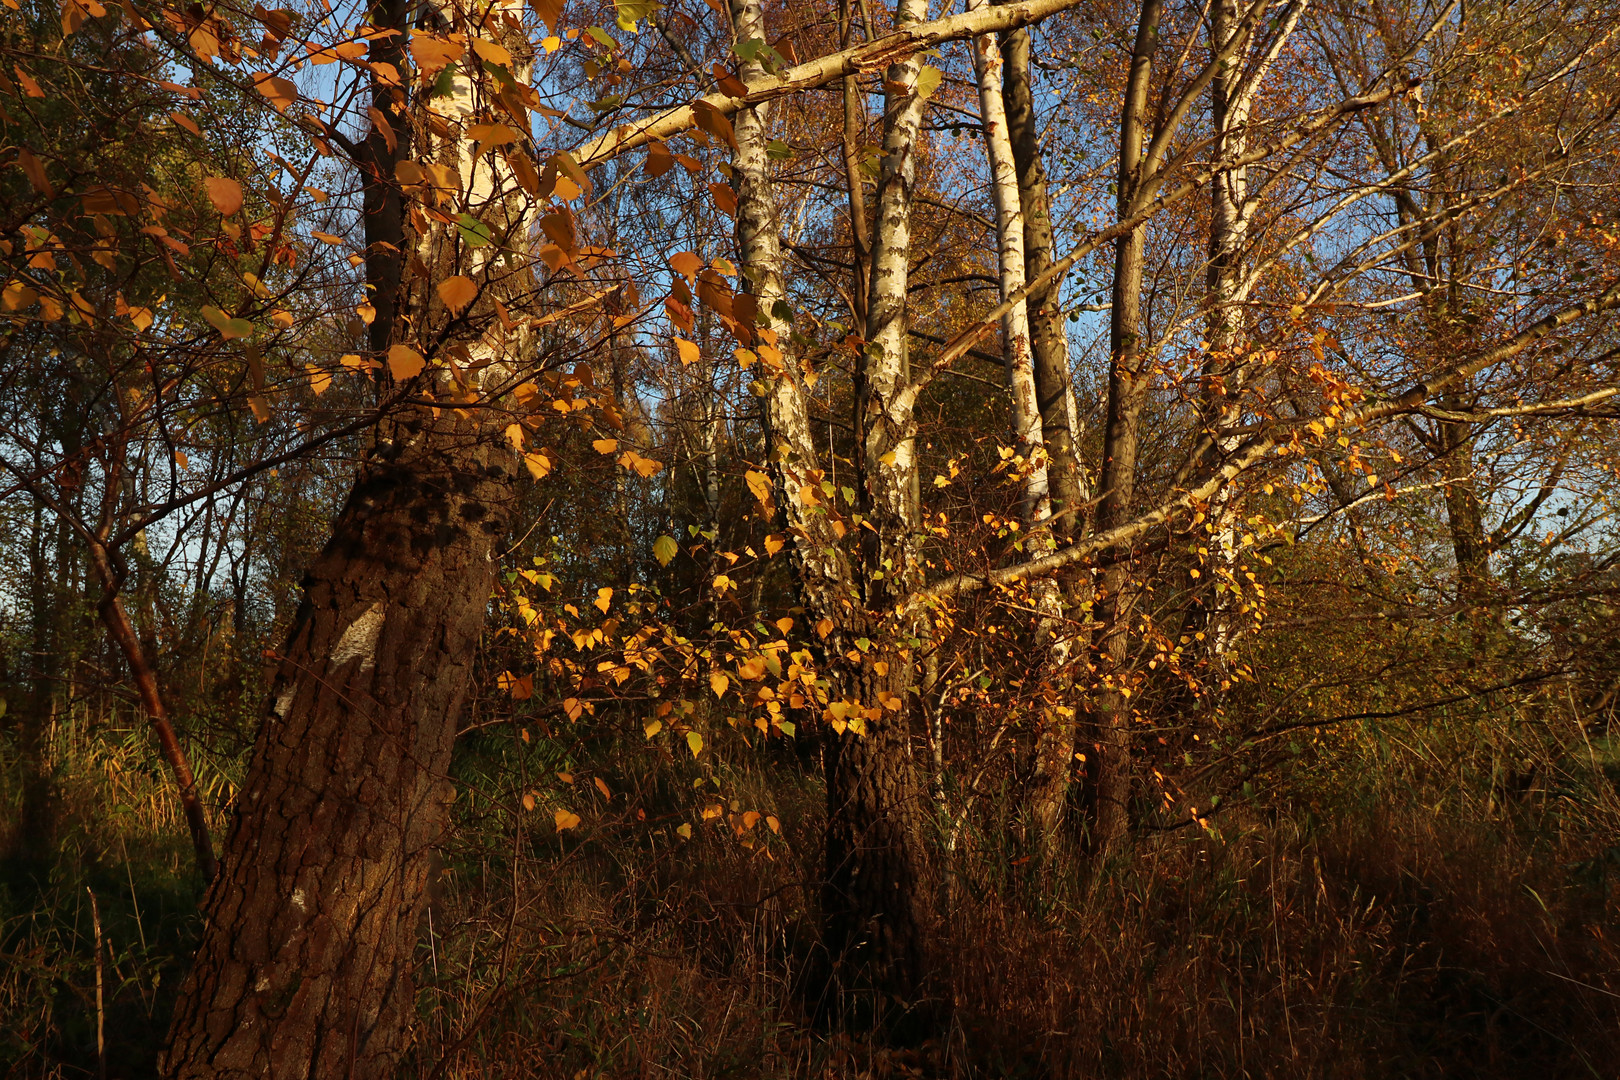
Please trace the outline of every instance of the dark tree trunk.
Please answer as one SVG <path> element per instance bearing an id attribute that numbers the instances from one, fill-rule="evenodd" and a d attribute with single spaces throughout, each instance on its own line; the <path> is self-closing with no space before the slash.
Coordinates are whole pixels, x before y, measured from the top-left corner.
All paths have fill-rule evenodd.
<path id="1" fill-rule="evenodd" d="M 931 946 L 933 882 L 923 828 L 925 804 L 911 749 L 908 722 L 911 692 L 912 660 L 893 653 L 880 657 L 875 648 L 859 666 L 845 670 L 840 680 L 847 694 L 881 715 L 867 715 L 863 735 L 854 730 L 828 734 L 825 755 L 828 812 L 823 906 L 826 918 L 825 942 L 835 965 L 839 1012 L 854 1020 L 881 1024 L 902 1037 L 930 1034 L 943 1007 L 931 998 L 939 958 Z M 881 704 L 886 701 L 900 705 L 896 711 Z"/>
<path id="2" fill-rule="evenodd" d="M 163 1071 L 173 1078 L 393 1078 L 405 1051 L 413 998 L 412 966 L 430 853 L 448 821 L 450 754 L 495 573 L 497 540 L 504 532 L 514 477 L 509 452 L 470 424 L 418 415 L 391 426 L 379 452 L 368 462 L 305 582 L 304 599 L 285 648 L 215 886 L 206 903 L 206 924 L 195 967 L 180 992 Z"/>
<path id="3" fill-rule="evenodd" d="M 1139 419 L 1151 381 L 1141 348 L 1140 301 L 1143 272 L 1145 230 L 1139 227 L 1116 241 L 1110 332 L 1109 398 L 1099 486 L 1098 529 L 1105 531 L 1129 521 L 1132 511 L 1139 437 Z M 1103 577 L 1099 617 L 1101 624 L 1099 672 L 1106 681 L 1097 698 L 1099 767 L 1097 771 L 1096 808 L 1093 841 L 1104 852 L 1118 844 L 1127 835 L 1130 782 L 1131 708 L 1125 681 L 1134 586 L 1128 552 L 1119 552 Z M 1122 109 L 1117 201 L 1122 219 L 1133 211 L 1146 137 L 1145 112 L 1163 0 L 1144 0 L 1132 57 L 1130 77 Z"/>

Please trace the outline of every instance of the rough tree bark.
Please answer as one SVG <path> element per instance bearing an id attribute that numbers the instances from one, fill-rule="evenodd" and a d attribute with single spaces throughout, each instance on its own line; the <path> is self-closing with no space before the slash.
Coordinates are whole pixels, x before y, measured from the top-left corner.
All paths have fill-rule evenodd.
<path id="1" fill-rule="evenodd" d="M 412 968 L 431 855 L 448 822 L 450 753 L 497 567 L 497 550 L 521 461 L 500 434 L 508 418 L 500 408 L 442 409 L 409 405 L 384 422 L 326 545 L 305 579 L 303 603 L 284 647 L 216 883 L 208 895 L 198 960 L 180 992 L 162 1071 L 172 1078 L 390 1078 L 399 1074 L 414 1008 Z M 353 155 L 366 189 L 368 274 L 378 315 L 371 327 L 371 349 L 379 360 L 408 343 L 429 359 L 453 348 L 469 370 L 446 366 L 401 375 L 419 395 L 498 401 L 523 341 L 500 335 L 486 309 L 523 274 L 500 270 L 489 250 L 468 250 L 405 203 L 394 180 L 399 161 L 453 162 L 462 179 L 456 202 L 501 237 L 524 237 L 532 207 L 493 155 L 475 161 L 456 130 L 489 105 L 482 77 L 463 67 L 430 124 L 400 88 L 374 82 L 373 131 Z M 370 60 L 403 72 L 411 4 L 387 0 L 373 9 L 373 23 L 401 33 L 371 38 Z M 473 275 L 479 287 L 478 320 L 453 317 L 436 298 L 436 284 L 455 273 Z M 521 78 L 527 78 L 525 45 L 515 33 L 505 38 Z M 472 28 L 448 5 L 429 16 L 463 32 Z"/>

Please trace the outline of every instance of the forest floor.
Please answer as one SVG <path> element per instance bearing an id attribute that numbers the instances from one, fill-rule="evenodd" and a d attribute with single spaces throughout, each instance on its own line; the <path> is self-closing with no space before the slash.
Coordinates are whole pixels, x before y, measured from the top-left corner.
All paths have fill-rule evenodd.
<path id="1" fill-rule="evenodd" d="M 1511 791 L 1444 784 L 1419 769 L 1381 768 L 1377 789 L 1351 791 L 1352 768 L 1235 807 L 1197 827 L 1138 836 L 1130 852 L 1100 869 L 1073 852 L 1043 864 L 1020 850 L 1017 822 L 991 798 L 956 832 L 940 889 L 943 1023 L 917 1045 L 894 1050 L 870 1035 L 829 1029 L 816 941 L 819 793 L 813 769 L 789 750 L 682 760 L 603 737 L 593 745 L 485 734 L 458 755 L 458 818 L 423 926 L 413 1075 L 427 1077 L 1406 1077 L 1620 1077 L 1620 837 L 1614 830 L 1614 771 L 1595 749 L 1587 788 L 1570 782 Z M 199 886 L 173 796 L 140 728 L 84 718 L 57 726 L 52 743 L 54 834 L 48 858 L 18 855 L 22 765 L 9 742 L 0 769 L 0 850 L 11 853 L 0 886 L 0 1076 L 97 1076 L 99 1027 L 106 1077 L 149 1077 L 194 937 Z M 228 797 L 236 763 L 205 761 L 199 771 L 218 800 Z M 553 808 L 568 806 L 581 821 L 561 831 Z"/>

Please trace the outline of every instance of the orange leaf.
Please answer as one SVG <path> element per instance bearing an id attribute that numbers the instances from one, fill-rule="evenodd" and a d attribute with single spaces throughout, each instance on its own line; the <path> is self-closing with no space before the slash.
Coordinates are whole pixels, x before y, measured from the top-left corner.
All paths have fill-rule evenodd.
<path id="1" fill-rule="evenodd" d="M 256 89 L 271 101 L 278 111 L 284 112 L 299 98 L 296 86 L 291 81 L 264 73 L 258 73 L 253 76 Z"/>
<path id="2" fill-rule="evenodd" d="M 577 827 L 581 822 L 580 816 L 563 809 L 559 809 L 554 812 L 554 819 L 557 833 Z"/>
<path id="3" fill-rule="evenodd" d="M 439 297 L 454 314 L 458 314 L 474 300 L 478 291 L 476 283 L 469 277 L 462 275 L 456 275 L 446 279 L 438 285 L 437 290 Z"/>
<path id="4" fill-rule="evenodd" d="M 669 264 L 676 272 L 686 277 L 689 281 L 694 279 L 695 275 L 704 265 L 703 261 L 695 252 L 683 251 L 670 257 Z"/>
<path id="5" fill-rule="evenodd" d="M 617 449 L 618 444 L 616 439 L 598 439 L 593 441 L 592 446 L 598 453 L 606 455 L 614 453 Z"/>
<path id="6" fill-rule="evenodd" d="M 730 217 L 735 218 L 737 213 L 737 204 L 735 191 L 728 185 L 716 182 L 708 185 L 716 207 Z"/>
<path id="7" fill-rule="evenodd" d="M 659 177 L 674 167 L 674 159 L 664 143 L 657 141 L 649 142 L 648 155 L 645 165 L 645 171 L 651 177 Z"/>
<path id="8" fill-rule="evenodd" d="M 396 380 L 403 381 L 413 378 L 420 374 L 425 366 L 425 359 L 418 351 L 406 345 L 396 344 L 390 348 L 387 359 L 390 372 Z"/>
<path id="9" fill-rule="evenodd" d="M 233 179 L 209 176 L 205 178 L 205 184 L 210 200 L 221 215 L 228 217 L 233 215 L 241 209 L 243 202 L 243 192 L 239 183 Z"/>

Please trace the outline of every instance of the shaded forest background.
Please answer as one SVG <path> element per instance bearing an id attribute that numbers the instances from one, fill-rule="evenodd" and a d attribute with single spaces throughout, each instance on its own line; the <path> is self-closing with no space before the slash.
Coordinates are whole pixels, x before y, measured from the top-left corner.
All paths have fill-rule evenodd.
<path id="1" fill-rule="evenodd" d="M 443 687 L 401 730 L 441 727 L 445 769 L 385 764 L 335 721 L 331 799 L 366 821 L 375 773 L 436 801 L 443 827 L 400 844 L 405 1003 L 346 1006 L 340 993 L 317 1024 L 342 1033 L 397 1009 L 401 1035 L 377 1057 L 314 1040 L 304 1076 L 558 1077 L 1614 1076 L 1620 1059 L 1620 13 L 1603 4 L 1049 3 L 1034 28 L 962 33 L 769 99 L 702 108 L 633 145 L 624 128 L 704 93 L 740 97 L 812 61 L 956 11 L 860 2 L 240 6 L 4 0 L 0 30 L 0 1066 L 7 1077 L 247 1075 L 184 1065 L 206 915 L 268 841 L 243 839 L 248 790 L 268 801 L 278 727 L 390 688 Z M 393 506 L 403 550 L 457 552 L 459 521 L 493 523 L 468 557 L 395 568 L 425 594 L 459 596 L 470 615 L 378 615 L 364 587 L 329 625 L 309 598 L 337 592 L 373 538 L 356 507 Z M 308 859 L 384 859 L 309 833 Z M 253 1006 L 269 1018 L 296 1015 L 298 981 Z M 458 515 L 430 519 L 422 491 L 454 491 Z"/>

